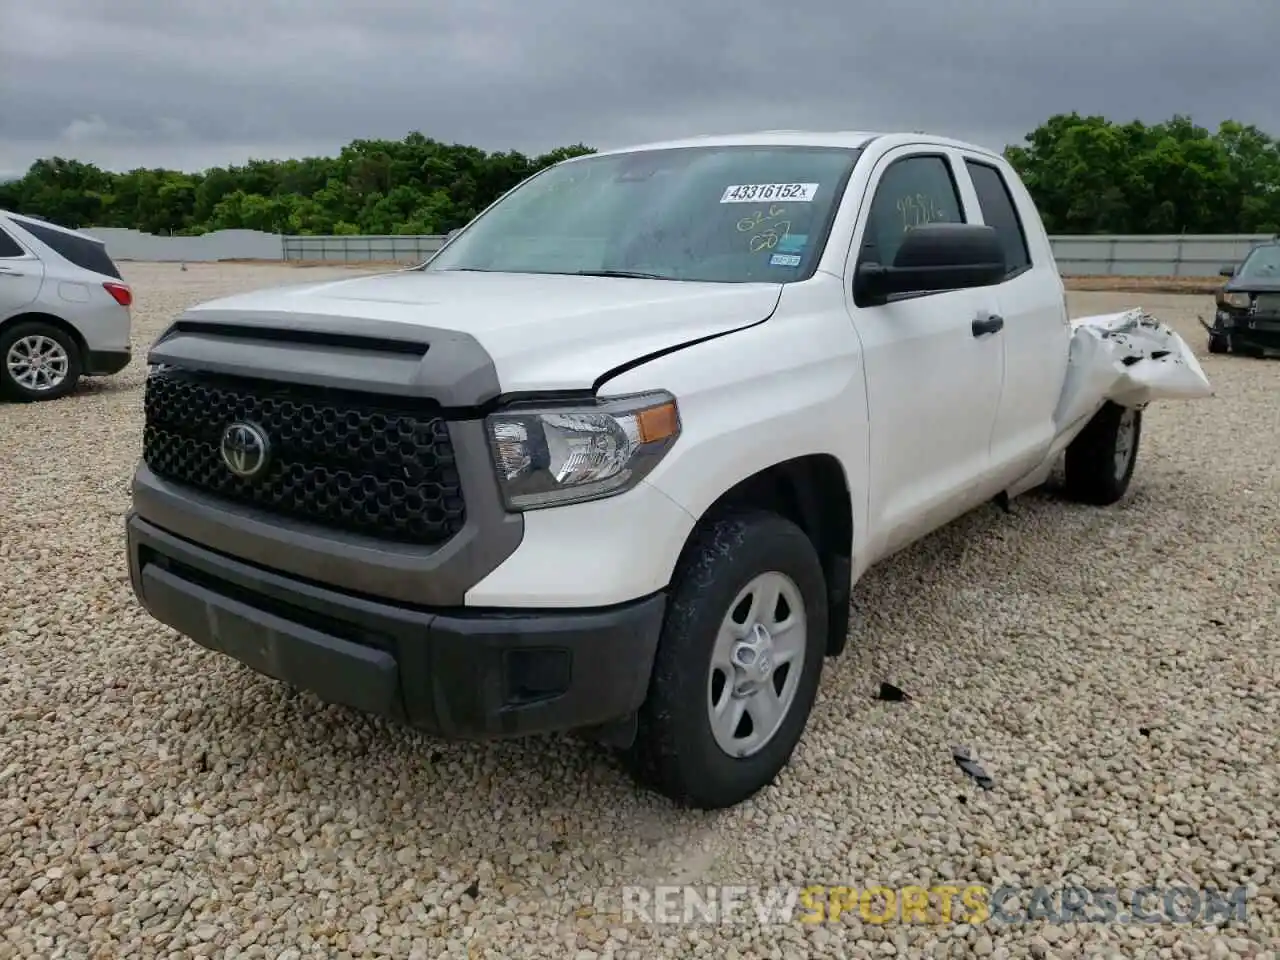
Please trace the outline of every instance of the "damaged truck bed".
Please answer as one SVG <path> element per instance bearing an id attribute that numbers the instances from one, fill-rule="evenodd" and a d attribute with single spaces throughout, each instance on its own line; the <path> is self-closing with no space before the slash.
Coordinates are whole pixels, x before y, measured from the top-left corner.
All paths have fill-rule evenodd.
<path id="1" fill-rule="evenodd" d="M 1089 316 L 1074 320 L 1066 378 L 1054 418 L 1060 437 L 1068 441 L 1107 400 L 1125 407 L 1142 407 L 1158 399 L 1197 399 L 1212 396 L 1212 386 L 1189 345 L 1175 330 L 1138 307 L 1118 313 Z"/>

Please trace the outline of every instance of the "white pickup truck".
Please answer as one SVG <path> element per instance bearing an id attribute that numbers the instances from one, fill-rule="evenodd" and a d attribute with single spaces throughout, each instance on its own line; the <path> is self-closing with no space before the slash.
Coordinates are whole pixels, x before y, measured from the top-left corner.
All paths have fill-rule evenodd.
<path id="1" fill-rule="evenodd" d="M 934 136 L 778 132 L 658 144 L 577 158 L 544 170 L 499 199 L 422 266 L 390 273 L 255 292 L 203 304 L 179 316 L 150 350 L 144 447 L 126 528 L 133 587 L 153 616 L 200 643 L 320 697 L 458 739 L 576 730 L 622 749 L 642 781 L 679 802 L 712 809 L 738 803 L 768 784 L 787 763 L 805 727 L 825 660 L 846 648 L 851 586 L 870 565 L 973 508 L 1041 485 L 1064 454 L 1068 495 L 1096 505 L 1118 501 L 1132 478 L 1144 404 L 1161 396 L 1204 396 L 1209 385 L 1180 337 L 1138 312 L 1071 324 L 1049 241 L 1026 189 L 999 154 Z"/>

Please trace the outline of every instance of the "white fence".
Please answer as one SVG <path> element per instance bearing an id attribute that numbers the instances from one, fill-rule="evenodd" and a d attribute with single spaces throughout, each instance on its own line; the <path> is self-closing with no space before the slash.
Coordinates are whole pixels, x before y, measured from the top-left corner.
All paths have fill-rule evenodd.
<path id="1" fill-rule="evenodd" d="M 333 236 L 283 236 L 283 259 L 294 261 L 336 261 L 341 262 L 388 261 L 420 263 L 440 249 L 445 239 L 443 235 L 337 235 Z"/>
<path id="2" fill-rule="evenodd" d="M 159 236 L 125 228 L 91 227 L 82 228 L 82 232 L 103 240 L 110 255 L 117 260 L 192 262 L 228 260 L 284 260 L 284 236 L 252 230 L 233 230 L 217 231 L 198 236 Z"/>
<path id="3" fill-rule="evenodd" d="M 436 235 L 283 236 L 246 230 L 220 231 L 196 237 L 166 237 L 113 228 L 91 228 L 84 231 L 104 239 L 109 253 L 118 260 L 176 261 L 257 260 L 321 261 L 337 263 L 382 262 L 419 263 L 441 247 L 445 237 Z M 1178 235 L 1118 236 L 1059 236 L 1051 238 L 1059 269 L 1066 276 L 1162 276 L 1215 277 L 1223 265 L 1238 262 L 1255 243 L 1269 238 L 1261 235 Z"/>
<path id="4" fill-rule="evenodd" d="M 1164 276 L 1215 277 L 1222 266 L 1240 261 L 1256 243 L 1270 238 L 1264 235 L 1170 235 L 1118 236 L 1059 236 L 1051 238 L 1054 253 L 1060 272 L 1066 276 Z"/>

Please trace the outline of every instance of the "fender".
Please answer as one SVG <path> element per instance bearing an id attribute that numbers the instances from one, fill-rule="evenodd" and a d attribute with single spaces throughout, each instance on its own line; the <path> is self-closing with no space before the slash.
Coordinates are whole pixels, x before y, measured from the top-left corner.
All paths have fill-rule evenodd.
<path id="1" fill-rule="evenodd" d="M 612 379 L 656 360 L 674 353 L 764 324 L 776 314 L 781 298 L 781 289 L 780 294 L 769 314 L 756 321 L 745 323 L 738 327 L 696 338 L 652 352 L 614 367 L 597 378 L 592 386 L 592 392 L 596 393 Z"/>
<path id="2" fill-rule="evenodd" d="M 840 465 L 849 490 L 855 539 L 865 530 L 868 435 L 867 407 L 861 346 L 839 299 L 828 295 L 841 281 L 823 276 L 785 289 L 782 304 L 768 322 L 751 323 L 707 347 L 704 337 L 614 373 L 607 379 L 607 395 L 622 395 L 663 388 L 675 395 L 680 408 L 684 435 L 645 479 L 698 519 L 720 498 L 746 479 L 779 464 L 812 455 L 832 456 Z"/>

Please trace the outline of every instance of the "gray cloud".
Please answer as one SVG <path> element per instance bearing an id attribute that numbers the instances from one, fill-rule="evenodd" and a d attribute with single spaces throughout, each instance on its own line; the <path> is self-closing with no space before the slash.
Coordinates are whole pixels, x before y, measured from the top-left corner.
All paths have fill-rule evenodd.
<path id="1" fill-rule="evenodd" d="M 927 129 L 1002 148 L 1056 112 L 1075 110 L 1149 122 L 1186 112 L 1207 126 L 1234 117 L 1280 134 L 1280 67 L 1269 44 L 1280 34 L 1280 10 L 1273 0 L 1128 0 L 967 0 L 899 0 L 877 5 L 821 0 L 799 5 L 730 3 L 726 0 L 648 0 L 644 4 L 582 0 L 225 0 L 211 3 L 176 0 L 48 0 L 27 4 L 8 0 L 0 37 L 0 172 L 21 170 L 39 156 L 72 156 L 119 169 L 140 165 L 195 168 L 259 157 L 332 152 L 353 138 L 400 137 L 413 128 L 441 140 L 532 152 L 580 141 L 601 147 L 699 133 L 770 128 Z"/>

